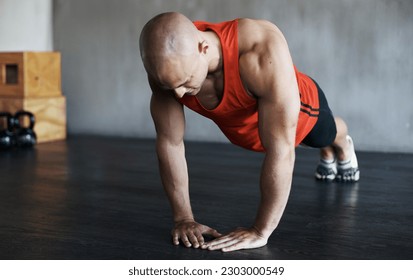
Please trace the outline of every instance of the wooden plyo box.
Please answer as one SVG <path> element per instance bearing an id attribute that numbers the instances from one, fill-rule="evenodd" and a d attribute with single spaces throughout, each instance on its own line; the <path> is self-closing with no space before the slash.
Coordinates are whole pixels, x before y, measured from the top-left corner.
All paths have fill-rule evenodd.
<path id="1" fill-rule="evenodd" d="M 59 52 L 0 52 L 0 97 L 12 97 L 16 98 L 25 97 L 45 97 L 58 96 L 62 95 L 61 90 L 61 56 Z"/>
<path id="2" fill-rule="evenodd" d="M 36 120 L 34 130 L 37 136 L 37 142 L 40 143 L 66 139 L 66 100 L 64 96 L 60 96 L 56 97 L 32 98 L 8 98 L 0 97 L 0 111 L 9 112 L 13 114 L 20 110 L 31 111 L 35 116 Z M 26 127 L 29 123 L 25 123 Z"/>

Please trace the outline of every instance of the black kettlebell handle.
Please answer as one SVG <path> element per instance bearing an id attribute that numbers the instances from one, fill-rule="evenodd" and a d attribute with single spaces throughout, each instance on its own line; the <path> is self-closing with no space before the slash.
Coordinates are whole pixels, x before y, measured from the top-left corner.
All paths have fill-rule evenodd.
<path id="1" fill-rule="evenodd" d="M 16 113 L 14 117 L 16 123 L 16 127 L 17 126 L 21 128 L 20 123 L 20 118 L 24 116 L 30 117 L 29 118 L 30 124 L 28 128 L 32 130 L 33 130 L 35 123 L 35 115 L 30 112 L 21 110 Z"/>
<path id="2" fill-rule="evenodd" d="M 0 118 L 7 118 L 7 127 L 6 129 L 11 132 L 15 126 L 16 125 L 16 121 L 11 113 L 7 112 L 0 112 Z"/>

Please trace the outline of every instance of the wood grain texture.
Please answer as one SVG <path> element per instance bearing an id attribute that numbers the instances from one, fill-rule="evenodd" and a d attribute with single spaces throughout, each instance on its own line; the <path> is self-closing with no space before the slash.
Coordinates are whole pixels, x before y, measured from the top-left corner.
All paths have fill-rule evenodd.
<path id="1" fill-rule="evenodd" d="M 297 149 L 296 163 L 290 199 L 280 225 L 270 239 L 268 245 L 263 248 L 230 253 L 212 252 L 172 245 L 170 235 L 172 220 L 169 206 L 160 182 L 153 140 L 122 139 L 85 136 L 73 136 L 64 141 L 37 145 L 34 150 L 13 150 L 0 153 L 0 259 L 239 259 L 413 259 L 413 253 L 413 166 L 413 154 L 358 153 L 361 170 L 361 181 L 355 184 L 321 183 L 313 180 L 313 172 L 318 160 L 318 151 L 309 149 Z M 190 177 L 192 205 L 196 218 L 201 222 L 225 232 L 239 226 L 250 226 L 254 218 L 259 199 L 258 179 L 263 155 L 243 150 L 228 144 L 217 144 L 187 142 L 186 149 Z"/>
<path id="2" fill-rule="evenodd" d="M 27 97 L 50 97 L 62 95 L 61 88 L 61 57 L 60 53 L 56 52 L 0 52 L 0 69 L 1 74 L 0 85 L 0 96 L 5 97 L 12 97 L 16 98 Z M 10 84 L 6 82 L 6 73 L 5 69 L 7 65 L 17 65 L 18 69 L 18 84 Z"/>
<path id="3" fill-rule="evenodd" d="M 67 117 L 66 116 L 66 99 L 63 95 L 58 97 L 38 98 L 0 98 L 0 111 L 9 112 L 13 114 L 20 110 L 25 110 L 31 112 L 35 115 L 36 121 L 34 129 L 36 133 L 38 142 L 40 143 L 58 140 L 62 140 L 66 138 Z M 28 127 L 28 120 L 26 119 L 24 125 Z"/>

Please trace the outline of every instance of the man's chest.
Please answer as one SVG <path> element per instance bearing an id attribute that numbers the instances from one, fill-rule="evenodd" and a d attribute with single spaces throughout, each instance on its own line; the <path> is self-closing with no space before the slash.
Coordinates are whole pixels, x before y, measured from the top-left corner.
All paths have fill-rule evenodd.
<path id="1" fill-rule="evenodd" d="M 205 109 L 211 110 L 217 107 L 220 103 L 223 97 L 224 85 L 223 77 L 207 77 L 207 78 L 203 84 L 200 91 L 197 95 L 198 100 Z"/>

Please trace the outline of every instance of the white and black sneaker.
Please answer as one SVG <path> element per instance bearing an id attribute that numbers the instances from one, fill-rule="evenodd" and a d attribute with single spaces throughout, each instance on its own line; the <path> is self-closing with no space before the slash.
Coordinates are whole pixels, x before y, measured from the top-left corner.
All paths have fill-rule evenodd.
<path id="1" fill-rule="evenodd" d="M 337 166 L 337 174 L 336 178 L 338 181 L 345 182 L 355 182 L 359 181 L 360 177 L 360 171 L 359 171 L 357 158 L 355 152 L 353 141 L 351 137 L 347 135 L 347 139 L 349 142 L 351 151 L 350 152 L 351 154 L 350 159 L 343 161 L 338 161 Z"/>
<path id="2" fill-rule="evenodd" d="M 315 176 L 316 180 L 327 181 L 332 181 L 336 178 L 337 172 L 337 162 L 335 159 L 331 160 L 320 159 L 320 161 L 316 169 Z"/>

